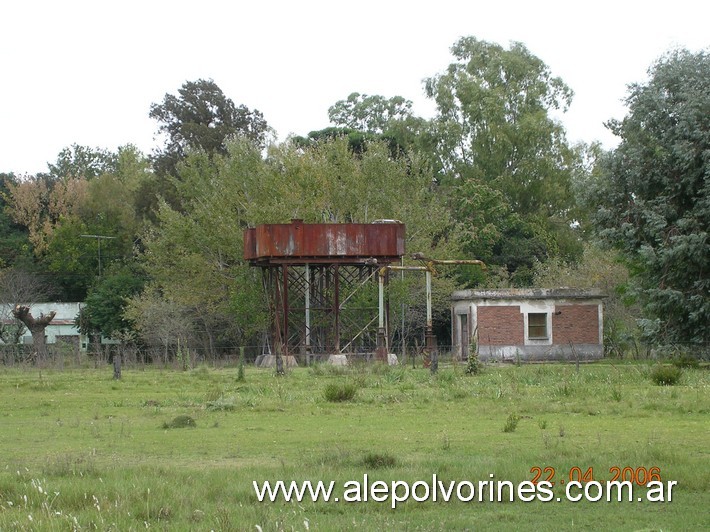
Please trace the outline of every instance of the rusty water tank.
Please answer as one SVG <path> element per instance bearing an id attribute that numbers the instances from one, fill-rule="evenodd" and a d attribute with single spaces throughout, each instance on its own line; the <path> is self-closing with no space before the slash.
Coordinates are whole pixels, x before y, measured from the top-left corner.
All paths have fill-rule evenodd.
<path id="1" fill-rule="evenodd" d="M 293 219 L 289 224 L 263 224 L 256 227 L 246 229 L 244 233 L 244 259 L 255 265 L 273 262 L 291 261 L 296 262 L 361 262 L 365 259 L 372 258 L 382 262 L 397 260 L 404 255 L 405 225 L 395 220 L 383 220 L 372 223 L 304 223 L 299 219 Z"/>

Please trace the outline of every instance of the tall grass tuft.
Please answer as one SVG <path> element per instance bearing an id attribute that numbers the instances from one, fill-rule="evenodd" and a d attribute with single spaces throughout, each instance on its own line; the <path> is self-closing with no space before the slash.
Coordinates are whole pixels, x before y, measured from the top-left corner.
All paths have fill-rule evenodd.
<path id="1" fill-rule="evenodd" d="M 382 469 L 395 467 L 398 462 L 396 457 L 388 453 L 369 452 L 362 458 L 362 465 L 370 469 Z"/>
<path id="2" fill-rule="evenodd" d="M 170 422 L 166 422 L 162 425 L 164 429 L 185 428 L 192 428 L 196 427 L 196 423 L 194 419 L 190 416 L 186 415 L 179 415 L 174 418 Z"/>
<path id="3" fill-rule="evenodd" d="M 511 433 L 515 431 L 517 427 L 520 418 L 516 413 L 510 413 L 503 428 L 503 432 L 507 433 Z"/>
<path id="4" fill-rule="evenodd" d="M 245 362 L 244 349 L 243 345 L 240 349 L 239 363 L 238 367 L 237 382 L 245 382 Z"/>
<path id="5" fill-rule="evenodd" d="M 691 354 L 686 352 L 687 353 L 681 353 L 676 356 L 672 358 L 672 364 L 676 367 L 683 369 L 695 369 L 699 368 L 700 364 L 699 358 Z"/>
<path id="6" fill-rule="evenodd" d="M 656 384 L 660 386 L 671 386 L 677 384 L 681 377 L 682 371 L 679 367 L 671 365 L 661 365 L 659 364 L 654 367 L 651 372 L 651 380 Z"/>
<path id="7" fill-rule="evenodd" d="M 469 352 L 467 364 L 464 372 L 468 375 L 478 375 L 481 371 L 482 367 L 477 353 L 473 352 Z"/>
<path id="8" fill-rule="evenodd" d="M 336 382 L 335 383 L 331 383 L 326 386 L 323 392 L 324 398 L 329 402 L 345 402 L 352 401 L 356 396 L 358 388 L 353 382 Z"/>

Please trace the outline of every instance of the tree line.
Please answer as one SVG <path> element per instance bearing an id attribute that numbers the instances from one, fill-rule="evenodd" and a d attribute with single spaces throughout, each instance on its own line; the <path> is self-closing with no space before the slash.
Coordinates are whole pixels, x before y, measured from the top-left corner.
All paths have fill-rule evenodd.
<path id="1" fill-rule="evenodd" d="M 670 51 L 650 66 L 648 81 L 628 85 L 627 117 L 607 124 L 619 139 L 619 147 L 605 152 L 598 143 L 571 145 L 553 112 L 569 107 L 574 92 L 520 42 L 506 47 L 467 36 L 453 45 L 450 65 L 424 81 L 424 89 L 438 109 L 432 120 L 417 116 L 406 98 L 353 93 L 328 108 L 329 126 L 279 143 L 261 112 L 236 104 L 211 80 L 188 81 L 148 110 L 166 142 L 147 156 L 129 144 L 116 151 L 73 145 L 60 152 L 46 173 L 30 176 L 0 175 L 0 301 L 13 305 L 48 299 L 86 302 L 79 324 L 83 331 L 159 347 L 168 353 L 193 344 L 214 353 L 227 346 L 257 343 L 269 317 L 258 272 L 243 263 L 243 228 L 300 218 L 307 222 L 365 222 L 392 217 L 407 224 L 407 251 L 445 258 L 475 258 L 487 262 L 488 269 L 453 267 L 436 278 L 435 318 L 447 330 L 450 291 L 464 287 L 598 286 L 610 293 L 606 344 L 624 350 L 632 340 L 707 346 L 710 334 L 708 217 L 710 213 L 710 60 L 706 52 Z M 394 287 L 396 335 L 414 337 L 422 312 L 421 286 L 406 278 Z M 5 318 L 0 339 L 10 343 L 16 331 Z"/>

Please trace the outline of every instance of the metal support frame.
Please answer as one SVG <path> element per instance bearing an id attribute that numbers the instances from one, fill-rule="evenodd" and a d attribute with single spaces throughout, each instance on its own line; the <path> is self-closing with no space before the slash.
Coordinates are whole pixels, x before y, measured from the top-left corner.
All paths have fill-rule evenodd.
<path id="1" fill-rule="evenodd" d="M 264 286 L 269 294 L 272 319 L 271 344 L 277 353 L 283 355 L 304 354 L 310 359 L 311 355 L 325 355 L 355 353 L 374 353 L 378 360 L 386 361 L 391 347 L 388 288 L 390 271 L 419 271 L 425 273 L 426 297 L 425 352 L 429 355 L 433 374 L 438 370 L 438 352 L 433 327 L 432 304 L 432 277 L 437 273 L 434 265 L 478 265 L 485 269 L 485 264 L 478 260 L 445 260 L 427 259 L 419 253 L 411 257 L 425 264 L 417 266 L 395 265 L 388 261 L 379 263 L 373 259 L 346 260 L 340 261 L 323 260 L 310 262 L 281 260 L 262 265 Z M 376 308 L 374 300 L 370 305 L 367 293 L 358 301 L 357 295 L 371 282 L 377 273 Z"/>
<path id="2" fill-rule="evenodd" d="M 390 270 L 401 271 L 425 271 L 426 291 L 426 304 L 425 351 L 430 357 L 432 373 L 436 373 L 438 369 L 438 352 L 436 338 L 433 331 L 432 300 L 432 276 L 436 274 L 435 264 L 444 265 L 477 265 L 486 270 L 486 266 L 481 260 L 471 259 L 451 260 L 427 259 L 420 253 L 412 255 L 413 259 L 425 262 L 424 266 L 385 265 L 379 269 L 379 317 L 378 340 L 378 351 L 382 345 L 386 350 L 389 345 L 389 334 L 384 329 L 384 318 L 385 314 L 384 301 L 384 279 L 388 274 Z M 384 337 L 380 342 L 380 336 Z"/>
<path id="3" fill-rule="evenodd" d="M 262 266 L 265 290 L 271 295 L 270 300 L 272 319 L 271 333 L 272 345 L 285 355 L 304 355 L 310 360 L 311 356 L 354 353 L 371 354 L 376 351 L 379 329 L 375 329 L 378 308 L 374 291 L 370 296 L 362 291 L 373 284 L 378 267 L 374 261 L 361 260 L 357 262 L 280 262 Z"/>

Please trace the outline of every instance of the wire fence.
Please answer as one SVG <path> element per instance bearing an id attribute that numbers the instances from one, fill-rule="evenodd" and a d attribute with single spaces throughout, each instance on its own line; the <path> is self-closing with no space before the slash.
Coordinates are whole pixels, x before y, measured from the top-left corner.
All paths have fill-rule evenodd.
<path id="1" fill-rule="evenodd" d="M 254 364 L 260 362 L 264 356 L 273 354 L 267 345 L 245 345 L 221 347 L 217 349 L 209 349 L 201 347 L 164 347 L 112 344 L 90 345 L 83 349 L 77 344 L 57 343 L 48 345 L 44 356 L 40 356 L 32 345 L 0 345 L 0 363 L 6 367 L 38 367 L 56 369 L 87 367 L 102 367 L 113 362 L 113 357 L 120 356 L 122 365 L 128 367 L 194 368 L 203 365 L 215 367 L 236 367 L 242 362 L 246 364 Z M 409 347 L 390 350 L 396 355 L 398 364 L 424 364 L 428 356 L 423 346 L 416 344 Z M 330 353 L 308 353 L 304 351 L 288 353 L 292 363 L 303 366 L 329 362 Z M 332 354 L 344 355 L 349 363 L 374 363 L 377 359 L 374 351 L 334 353 Z M 449 345 L 439 345 L 436 350 L 441 360 L 456 360 L 455 350 Z"/>
<path id="2" fill-rule="evenodd" d="M 47 346 L 46 355 L 41 358 L 32 345 L 10 345 L 0 344 L 0 364 L 6 367 L 31 367 L 50 368 L 58 370 L 83 367 L 103 367 L 113 362 L 113 357 L 120 356 L 124 367 L 154 367 L 187 369 L 205 365 L 213 367 L 236 367 L 241 363 L 254 364 L 260 362 L 264 355 L 272 354 L 267 345 L 258 344 L 222 346 L 218 348 L 167 346 L 150 346 L 131 344 L 90 344 L 84 349 L 77 342 L 58 342 Z M 624 353 L 615 351 L 606 353 L 604 358 L 618 360 L 676 361 L 686 359 L 699 361 L 710 361 L 710 345 L 678 344 L 663 346 L 645 344 Z M 422 343 L 416 342 L 412 345 L 395 345 L 390 351 L 396 355 L 398 363 L 416 367 L 428 364 L 429 354 Z M 440 343 L 436 349 L 440 362 L 465 363 L 468 357 L 455 346 Z M 329 362 L 330 353 L 309 353 L 302 351 L 289 353 L 296 365 L 303 366 Z M 373 351 L 342 353 L 349 363 L 374 363 L 377 359 Z M 516 361 L 525 363 L 525 359 Z"/>

